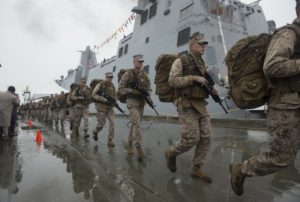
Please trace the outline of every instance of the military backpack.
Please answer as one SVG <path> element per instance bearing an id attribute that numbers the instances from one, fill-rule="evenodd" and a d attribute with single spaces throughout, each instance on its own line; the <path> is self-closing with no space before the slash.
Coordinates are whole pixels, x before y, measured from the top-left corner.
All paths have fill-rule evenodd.
<path id="1" fill-rule="evenodd" d="M 67 101 L 66 99 L 67 104 L 71 107 L 75 106 L 75 100 L 74 102 L 71 98 L 72 93 L 75 89 L 79 87 L 79 84 L 77 83 L 72 83 L 70 86 L 70 91 L 67 97 Z"/>
<path id="2" fill-rule="evenodd" d="M 95 102 L 95 101 L 92 96 L 92 94 L 94 90 L 98 83 L 99 84 L 101 82 L 103 82 L 104 84 L 105 80 L 101 79 L 93 79 L 90 83 L 89 88 L 90 86 L 90 92 L 91 102 Z"/>
<path id="3" fill-rule="evenodd" d="M 156 72 L 155 75 L 156 92 L 155 92 L 161 102 L 170 102 L 174 101 L 175 95 L 175 91 L 169 84 L 169 76 L 172 65 L 177 58 L 178 58 L 178 54 L 161 54 L 157 59 L 155 67 Z"/>
<path id="4" fill-rule="evenodd" d="M 126 72 L 128 71 L 130 75 L 130 71 L 132 76 L 133 76 L 131 69 L 120 69 L 120 71 L 118 73 L 118 83 L 120 83 L 120 81 L 125 72 Z M 122 94 L 118 92 L 117 91 L 117 96 L 118 100 L 122 103 L 126 103 L 126 95 Z"/>
<path id="5" fill-rule="evenodd" d="M 264 73 L 263 68 L 265 57 L 271 40 L 273 36 L 269 34 L 264 33 L 259 35 L 253 36 L 249 36 L 240 40 L 236 42 L 228 52 L 225 58 L 225 62 L 228 68 L 229 93 L 231 97 L 237 106 L 242 109 L 249 109 L 256 108 L 265 104 L 268 99 L 269 93 L 269 88 L 268 81 Z M 275 33 L 282 29 L 291 29 L 296 32 L 297 27 L 293 24 L 289 24 L 275 31 Z"/>

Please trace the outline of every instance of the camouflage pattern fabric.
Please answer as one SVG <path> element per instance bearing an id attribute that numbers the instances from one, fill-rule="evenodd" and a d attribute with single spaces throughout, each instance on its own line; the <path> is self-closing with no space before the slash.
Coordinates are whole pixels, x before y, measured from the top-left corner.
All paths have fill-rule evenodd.
<path id="1" fill-rule="evenodd" d="M 88 107 L 85 107 L 81 105 L 76 105 L 74 111 L 74 126 L 75 128 L 79 128 L 81 121 L 82 117 L 83 118 L 84 126 L 84 131 L 88 131 L 88 125 L 89 111 Z"/>
<path id="2" fill-rule="evenodd" d="M 132 143 L 136 146 L 141 146 L 142 144 L 142 133 L 140 125 L 142 118 L 144 109 L 144 105 L 132 105 L 132 104 L 127 102 L 127 106 L 129 111 L 129 118 L 132 124 L 130 129 L 128 139 L 128 143 L 132 144 Z"/>
<path id="3" fill-rule="evenodd" d="M 202 116 L 196 109 L 191 108 L 187 109 L 179 110 L 179 119 L 182 124 L 181 129 L 181 137 L 174 145 L 170 147 L 170 150 L 174 156 L 179 155 L 189 150 L 196 145 L 195 154 L 193 160 L 194 165 L 200 167 L 203 165 L 205 157 L 209 148 L 211 140 L 211 135 L 212 131 L 209 116 Z"/>
<path id="4" fill-rule="evenodd" d="M 96 104 L 97 113 L 97 117 L 98 123 L 95 129 L 95 132 L 100 132 L 103 128 L 106 122 L 106 118 L 108 119 L 109 123 L 109 134 L 108 139 L 111 139 L 111 141 L 114 137 L 114 133 L 115 129 L 114 122 L 115 117 L 113 107 L 108 105 L 103 105 Z"/>
<path id="5" fill-rule="evenodd" d="M 270 145 L 270 151 L 262 153 L 261 155 L 251 158 L 245 161 L 241 164 L 242 173 L 248 176 L 261 176 L 273 173 L 287 167 L 292 163 L 296 156 L 299 138 L 300 126 L 300 110 L 284 110 L 282 109 L 268 108 L 267 119 L 268 129 L 272 139 Z"/>

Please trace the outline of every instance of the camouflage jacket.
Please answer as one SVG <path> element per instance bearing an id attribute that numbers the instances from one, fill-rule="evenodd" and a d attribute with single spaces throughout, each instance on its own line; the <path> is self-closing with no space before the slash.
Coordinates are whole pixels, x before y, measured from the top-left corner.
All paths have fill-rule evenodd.
<path id="1" fill-rule="evenodd" d="M 295 109 L 300 107 L 300 19 L 296 19 L 292 24 L 298 25 L 296 32 L 294 30 L 287 28 L 283 28 L 276 32 L 275 33 L 270 43 L 266 56 L 264 63 L 264 71 L 266 75 L 270 80 L 270 97 L 268 102 L 268 106 L 275 108 L 282 109 Z"/>
<path id="2" fill-rule="evenodd" d="M 204 89 L 199 89 L 199 85 L 196 86 L 196 85 L 193 80 L 193 75 L 183 70 L 186 66 L 187 65 L 184 64 L 188 64 L 187 67 L 189 67 L 195 64 L 190 64 L 185 61 L 184 62 L 182 58 L 177 58 L 174 62 L 171 69 L 169 77 L 169 82 L 170 86 L 176 89 L 178 89 L 176 93 L 177 95 L 176 94 L 177 99 L 175 99 L 174 104 L 177 108 L 186 109 L 190 108 L 194 108 L 200 113 L 203 115 L 208 115 L 208 113 L 205 106 L 207 102 L 203 99 L 207 97 L 207 91 L 206 93 Z M 205 72 L 206 70 L 205 63 L 202 57 L 197 57 L 190 52 L 189 54 L 194 60 L 196 64 L 200 69 L 200 72 Z M 191 94 L 195 93 L 194 88 L 198 88 L 199 95 L 197 95 L 197 98 L 193 98 Z M 184 97 L 184 92 L 188 92 L 188 88 L 190 91 L 189 95 L 185 96 Z"/>
<path id="3" fill-rule="evenodd" d="M 72 91 L 70 99 L 75 102 L 75 106 L 77 106 L 88 107 L 90 103 L 90 90 L 88 86 L 84 85 L 85 86 L 80 86 L 75 89 Z"/>
<path id="4" fill-rule="evenodd" d="M 126 101 L 128 106 L 133 105 L 131 106 L 139 105 L 141 105 L 140 106 L 145 104 L 145 100 L 139 95 L 135 95 L 134 96 L 133 91 L 136 91 L 131 83 L 133 82 L 133 77 L 135 77 L 138 81 L 139 85 L 145 89 L 150 95 L 151 93 L 151 86 L 149 77 L 147 73 L 143 70 L 139 73 L 137 73 L 135 69 L 132 69 L 132 70 L 125 72 L 122 77 L 119 84 L 119 88 L 118 89 L 119 93 L 127 95 Z"/>
<path id="5" fill-rule="evenodd" d="M 104 97 L 99 95 L 99 92 L 102 91 L 106 94 L 113 98 L 113 99 L 117 100 L 116 91 L 116 89 L 113 83 L 105 81 L 98 83 L 92 93 L 92 97 L 95 101 L 96 99 L 96 105 L 98 101 L 99 102 L 102 102 L 102 105 L 105 99 Z M 107 104 L 106 102 L 105 104 Z"/>

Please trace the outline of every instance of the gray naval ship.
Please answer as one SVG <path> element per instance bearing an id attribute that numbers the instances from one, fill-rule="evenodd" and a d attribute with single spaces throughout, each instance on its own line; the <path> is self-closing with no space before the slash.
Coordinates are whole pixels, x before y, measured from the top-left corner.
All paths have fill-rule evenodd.
<path id="1" fill-rule="evenodd" d="M 155 85 L 154 81 L 155 73 L 155 63 L 158 56 L 164 53 L 179 53 L 187 51 L 189 38 L 193 33 L 199 31 L 204 34 L 206 39 L 209 43 L 204 56 L 207 66 L 208 71 L 216 83 L 216 87 L 223 101 L 223 103 L 230 113 L 226 115 L 219 104 L 209 99 L 208 109 L 212 117 L 219 118 L 228 117 L 232 118 L 245 117 L 248 113 L 247 111 L 238 109 L 234 104 L 228 95 L 228 85 L 227 68 L 224 63 L 224 59 L 227 52 L 238 40 L 249 35 L 255 35 L 261 33 L 272 33 L 276 27 L 275 22 L 266 20 L 262 9 L 259 4 L 260 0 L 249 4 L 236 0 L 138 0 L 138 4 L 132 10 L 136 15 L 133 32 L 120 40 L 116 55 L 98 63 L 94 52 L 88 47 L 81 54 L 81 58 L 79 66 L 75 69 L 69 70 L 66 77 L 63 76 L 55 82 L 60 86 L 69 91 L 71 83 L 78 82 L 81 77 L 86 77 L 89 83 L 94 79 L 104 78 L 105 72 L 113 72 L 116 77 L 120 69 L 129 68 L 133 67 L 132 60 L 132 56 L 138 53 L 143 53 L 145 60 L 144 70 L 148 72 L 151 80 L 151 84 L 153 92 L 151 96 L 156 108 L 160 115 L 171 116 L 176 115 L 176 109 L 172 104 L 160 102 L 155 92 Z M 145 114 L 150 115 L 154 115 L 154 113 L 150 108 L 146 107 Z M 95 113 L 95 107 L 91 104 L 90 111 Z M 117 79 L 114 79 L 115 85 L 117 86 Z"/>

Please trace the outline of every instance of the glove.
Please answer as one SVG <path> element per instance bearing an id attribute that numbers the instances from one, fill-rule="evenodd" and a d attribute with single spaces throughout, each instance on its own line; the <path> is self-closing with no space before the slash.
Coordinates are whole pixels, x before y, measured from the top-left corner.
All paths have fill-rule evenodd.
<path id="1" fill-rule="evenodd" d="M 134 88 L 131 92 L 132 95 L 140 95 L 139 91 L 135 89 Z"/>
<path id="2" fill-rule="evenodd" d="M 212 88 L 211 93 L 213 96 L 218 96 L 218 93 L 216 89 L 214 88 Z"/>
<path id="3" fill-rule="evenodd" d="M 207 85 L 207 81 L 204 77 L 200 76 L 194 76 L 193 79 L 194 81 L 200 84 L 201 84 L 201 86 Z"/>
<path id="4" fill-rule="evenodd" d="M 108 103 L 108 101 L 105 97 L 101 97 L 100 101 L 104 103 Z"/>

